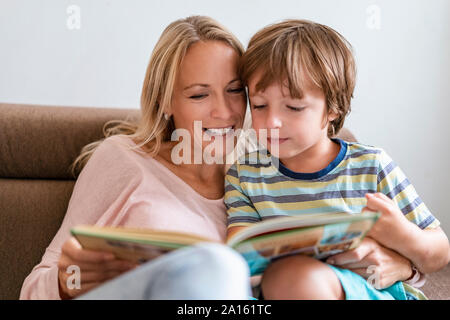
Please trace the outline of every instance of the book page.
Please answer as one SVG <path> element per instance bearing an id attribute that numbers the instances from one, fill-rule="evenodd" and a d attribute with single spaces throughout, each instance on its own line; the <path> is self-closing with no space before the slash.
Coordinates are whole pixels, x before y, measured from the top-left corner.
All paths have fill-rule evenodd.
<path id="1" fill-rule="evenodd" d="M 252 276 L 263 273 L 265 269 L 272 261 L 288 256 L 298 254 L 306 255 L 321 260 L 331 256 L 357 247 L 376 220 L 372 219 L 367 219 L 356 221 L 332 224 L 321 226 L 293 229 L 265 234 L 248 239 L 236 245 L 234 248 L 243 255 L 249 265 Z"/>

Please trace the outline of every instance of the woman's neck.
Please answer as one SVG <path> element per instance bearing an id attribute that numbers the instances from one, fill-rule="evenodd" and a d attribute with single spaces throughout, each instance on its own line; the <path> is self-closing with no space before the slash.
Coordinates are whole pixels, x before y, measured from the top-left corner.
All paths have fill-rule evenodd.
<path id="1" fill-rule="evenodd" d="M 224 178 L 225 170 L 225 164 L 208 164 L 202 159 L 201 164 L 195 164 L 192 158 L 190 163 L 185 163 L 175 164 L 172 158 L 172 150 L 176 143 L 168 142 L 162 143 L 162 145 L 160 150 L 158 154 L 159 157 L 164 159 L 166 163 L 171 164 L 171 166 L 176 167 L 178 172 L 183 172 L 183 176 L 188 177 L 195 180 L 206 184 L 213 183 L 217 181 L 223 182 Z"/>

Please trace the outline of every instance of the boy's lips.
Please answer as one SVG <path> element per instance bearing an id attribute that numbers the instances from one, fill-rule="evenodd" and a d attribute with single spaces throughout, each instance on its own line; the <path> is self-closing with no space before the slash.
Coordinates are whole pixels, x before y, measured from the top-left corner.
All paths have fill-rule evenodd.
<path id="1" fill-rule="evenodd" d="M 272 138 L 268 137 L 267 140 L 268 144 L 276 143 L 281 144 L 288 140 L 290 138 Z"/>

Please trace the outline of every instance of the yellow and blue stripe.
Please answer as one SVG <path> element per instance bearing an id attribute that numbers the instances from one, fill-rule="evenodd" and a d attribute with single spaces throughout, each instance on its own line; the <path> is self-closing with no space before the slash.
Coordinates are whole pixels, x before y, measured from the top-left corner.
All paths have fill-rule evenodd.
<path id="1" fill-rule="evenodd" d="M 314 173 L 300 173 L 291 171 L 265 150 L 247 154 L 232 166 L 227 173 L 225 184 L 225 202 L 228 214 L 228 227 L 246 225 L 267 219 L 283 216 L 292 216 L 310 213 L 338 212 L 359 213 L 366 204 L 365 193 L 382 192 L 395 201 L 405 216 L 422 229 L 438 227 L 439 222 L 430 212 L 418 195 L 413 186 L 403 172 L 383 149 L 356 143 L 350 143 L 335 138 L 335 142 L 340 144 L 341 148 L 336 158 L 324 169 Z"/>

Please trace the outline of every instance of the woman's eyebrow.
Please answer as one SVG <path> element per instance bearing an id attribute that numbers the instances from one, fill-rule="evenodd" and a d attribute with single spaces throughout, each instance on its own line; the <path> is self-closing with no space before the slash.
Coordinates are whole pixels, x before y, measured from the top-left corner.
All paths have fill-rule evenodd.
<path id="1" fill-rule="evenodd" d="M 230 84 L 237 81 L 241 82 L 241 79 L 237 78 L 232 80 L 227 84 Z"/>
<path id="2" fill-rule="evenodd" d="M 191 88 L 196 86 L 205 87 L 209 87 L 209 85 L 208 84 L 194 83 L 196 84 L 192 84 L 184 88 L 183 90 L 187 90 Z"/>

